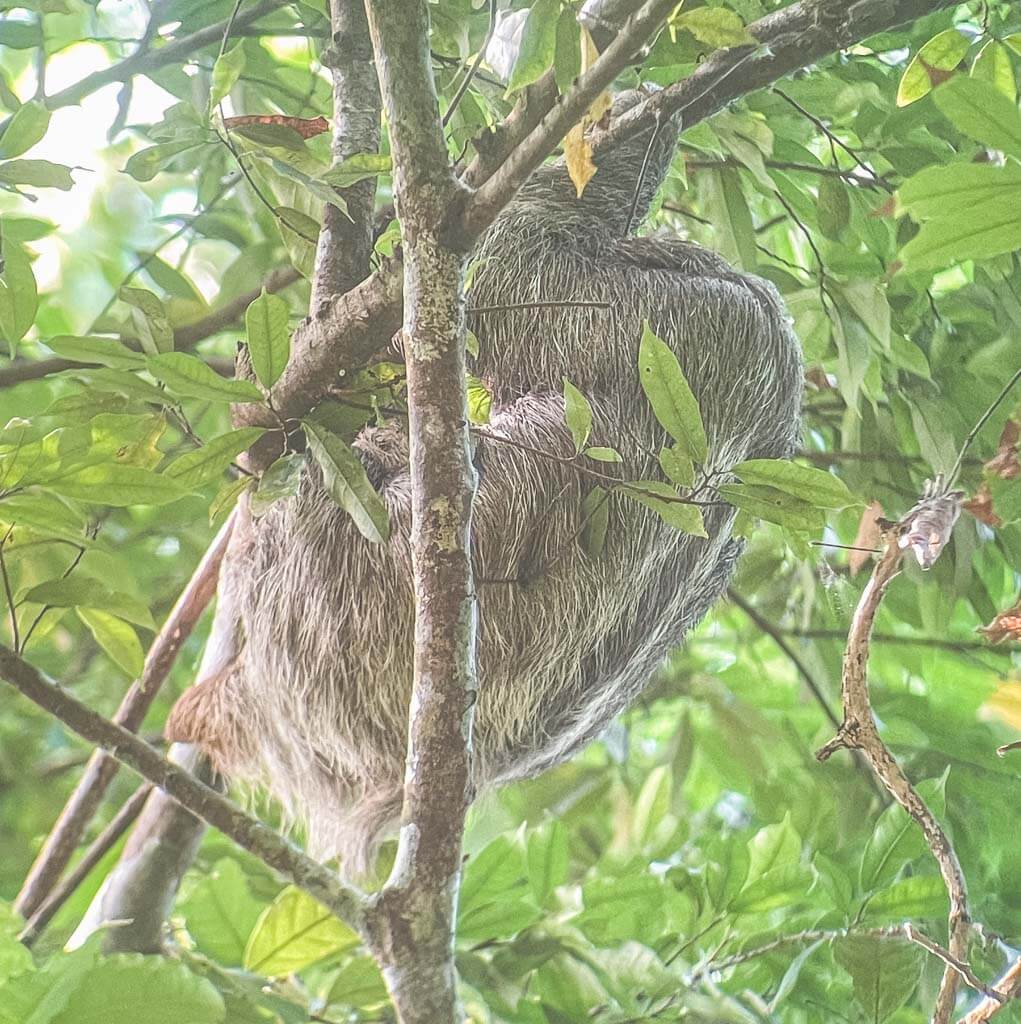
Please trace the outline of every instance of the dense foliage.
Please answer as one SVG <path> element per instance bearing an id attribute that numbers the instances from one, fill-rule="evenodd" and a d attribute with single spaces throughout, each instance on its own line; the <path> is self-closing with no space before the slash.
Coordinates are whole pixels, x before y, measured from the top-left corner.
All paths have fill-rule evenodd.
<path id="1" fill-rule="evenodd" d="M 821 766 L 813 757 L 839 713 L 840 649 L 868 569 L 868 555 L 828 545 L 874 546 L 876 505 L 895 519 L 915 502 L 927 477 L 952 471 L 964 440 L 1021 363 L 1021 112 L 1018 108 L 1021 14 L 1008 2 L 953 6 L 808 69 L 686 131 L 653 224 L 694 238 L 781 288 L 805 352 L 809 383 L 803 465 L 831 471 L 822 484 L 751 472 L 733 501 L 758 517 L 732 596 L 669 661 L 633 712 L 572 763 L 488 797 L 472 811 L 457 960 L 472 1021 L 646 1021 L 925 1022 L 943 963 L 887 929 L 909 920 L 942 942 L 947 895 L 919 831 L 846 753 Z M 379 172 L 380 255 L 396 244 L 386 157 L 357 158 L 329 173 L 329 139 L 312 120 L 331 113 L 329 80 L 320 62 L 329 27 L 319 3 L 274 6 L 164 63 L 160 51 L 230 15 L 231 3 L 170 0 L 154 6 L 57 0 L 5 0 L 0 26 L 1 331 L 9 350 L 0 361 L 0 552 L 6 589 L 0 639 L 107 714 L 142 667 L 145 648 L 242 488 L 267 503 L 293 490 L 302 455 L 281 459 L 257 485 L 233 465 L 259 431 L 231 431 L 228 403 L 261 399 L 254 385 L 227 379 L 238 339 L 248 340 L 259 381 L 270 385 L 287 359 L 287 328 L 307 312 L 313 241 L 332 188 Z M 970 963 L 992 981 L 1021 942 L 1021 845 L 1017 840 L 1021 753 L 995 754 L 1021 727 L 1021 694 L 1010 643 L 1021 636 L 1021 619 L 999 618 L 997 647 L 975 631 L 1015 603 L 1021 553 L 1021 394 L 1013 393 L 978 434 L 961 470 L 970 508 L 931 572 L 911 568 L 895 581 L 880 615 L 870 678 L 883 736 L 951 833 L 966 875 L 977 922 Z M 95 940 L 70 954 L 61 948 L 117 855 L 106 856 L 29 953 L 12 912 L 0 913 L 0 1023 L 374 1021 L 390 1019 L 380 975 L 352 932 L 217 834 L 208 834 L 173 914 L 176 958 L 103 957 Z M 0 896 L 12 898 L 89 752 L 50 718 L 9 692 L 0 706 Z M 515 51 L 505 32 L 451 114 L 448 141 L 455 157 L 551 65 L 569 83 L 581 59 L 574 3 L 534 0 Z M 677 82 L 710 50 L 746 41 L 743 25 L 770 9 L 758 0 L 681 9 L 625 84 Z M 447 105 L 488 33 L 486 4 L 441 0 L 432 7 L 436 83 Z M 316 430 L 350 432 L 393 400 L 392 367 L 359 378 L 364 409 L 338 408 L 310 432 L 317 455 Z M 204 638 L 191 637 L 144 730 L 151 737 L 194 671 Z M 367 532 L 386 529 L 357 483 L 348 502 Z M 585 399 L 567 390 L 569 423 L 585 446 Z M 224 126 L 223 117 L 269 113 L 301 122 Z M 107 820 L 137 781 L 122 772 L 103 810 Z M 136 78 L 106 71 L 137 51 Z M 267 282 L 275 293 L 238 309 Z"/>

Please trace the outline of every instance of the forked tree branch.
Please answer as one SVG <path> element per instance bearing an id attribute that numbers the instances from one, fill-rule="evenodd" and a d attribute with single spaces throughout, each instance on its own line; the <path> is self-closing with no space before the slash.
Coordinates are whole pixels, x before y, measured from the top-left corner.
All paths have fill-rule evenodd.
<path id="1" fill-rule="evenodd" d="M 170 671 L 180 650 L 204 612 L 216 590 L 218 572 L 228 543 L 233 521 L 232 517 L 224 525 L 206 552 L 151 645 L 140 677 L 127 691 L 114 717 L 116 724 L 132 732 L 137 732 Z M 102 750 L 94 752 L 82 777 L 57 820 L 23 884 L 14 906 L 24 917 L 31 917 L 51 891 L 65 869 L 93 818 L 105 793 L 117 772 L 117 761 Z"/>
<path id="2" fill-rule="evenodd" d="M 315 862 L 275 831 L 247 814 L 231 801 L 169 761 L 128 730 L 93 711 L 4 645 L 0 645 L 0 677 L 83 739 L 108 752 L 121 763 L 166 793 L 197 817 L 217 829 L 313 897 L 357 931 L 363 927 L 365 896 L 357 890 L 341 883 L 336 873 Z"/>
<path id="3" fill-rule="evenodd" d="M 937 864 L 949 897 L 950 909 L 948 925 L 950 957 L 961 964 L 966 962 L 970 917 L 965 879 L 955 850 L 945 831 L 905 774 L 880 735 L 873 715 L 867 675 L 872 630 L 876 614 L 890 584 L 900 571 L 906 548 L 902 541 L 912 531 L 920 505 L 887 532 L 887 548 L 877 563 L 853 614 L 843 661 L 842 684 L 843 721 L 835 737 L 816 752 L 821 762 L 842 748 L 861 752 L 884 787 L 918 825 Z M 961 974 L 957 968 L 948 964 L 943 976 L 933 1016 L 933 1024 L 950 1024 Z"/>

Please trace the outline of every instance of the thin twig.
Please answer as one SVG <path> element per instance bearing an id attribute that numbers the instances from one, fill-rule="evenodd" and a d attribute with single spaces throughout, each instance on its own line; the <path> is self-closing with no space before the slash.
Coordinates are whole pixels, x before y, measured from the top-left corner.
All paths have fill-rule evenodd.
<path id="1" fill-rule="evenodd" d="M 963 460 L 968 449 L 975 438 L 1014 386 L 1021 378 L 1021 368 L 1019 368 L 1003 388 L 993 402 L 983 414 L 966 436 L 952 470 L 948 478 L 948 485 L 953 486 L 959 474 Z"/>
<path id="2" fill-rule="evenodd" d="M 11 626 L 12 640 L 14 650 L 20 652 L 21 648 L 16 606 L 4 556 L 4 549 L 14 530 L 14 524 L 10 524 L 4 536 L 0 541 L 0 575 L 2 575 L 3 586 L 8 606 Z"/>
<path id="3" fill-rule="evenodd" d="M 72 870 L 52 891 L 34 913 L 18 936 L 19 940 L 27 946 L 31 947 L 41 932 L 104 856 L 117 842 L 138 816 L 152 789 L 151 783 L 143 783 L 122 806 L 114 817 L 92 843 Z"/>

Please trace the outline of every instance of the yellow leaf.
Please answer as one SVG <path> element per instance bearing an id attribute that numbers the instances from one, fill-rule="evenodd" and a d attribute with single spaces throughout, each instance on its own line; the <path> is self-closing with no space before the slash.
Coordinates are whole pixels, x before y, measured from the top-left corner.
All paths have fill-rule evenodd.
<path id="1" fill-rule="evenodd" d="M 1001 684 L 984 705 L 984 709 L 994 717 L 1012 728 L 1021 730 L 1021 683 L 1013 682 Z"/>
<path id="2" fill-rule="evenodd" d="M 592 149 L 585 136 L 586 118 L 571 129 L 565 139 L 564 146 L 566 165 L 572 181 L 575 185 L 578 197 L 580 198 L 586 186 L 596 172 L 596 168 L 592 159 Z"/>

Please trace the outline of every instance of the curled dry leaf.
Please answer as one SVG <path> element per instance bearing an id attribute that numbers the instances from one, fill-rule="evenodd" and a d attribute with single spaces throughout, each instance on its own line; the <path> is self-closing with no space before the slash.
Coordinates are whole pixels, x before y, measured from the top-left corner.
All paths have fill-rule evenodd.
<path id="1" fill-rule="evenodd" d="M 853 544 L 854 549 L 874 549 L 879 546 L 882 536 L 882 528 L 878 520 L 883 517 L 883 509 L 879 501 L 872 501 L 863 512 Z M 870 550 L 851 550 L 848 556 L 848 565 L 851 576 L 856 575 L 867 563 L 871 556 Z"/>
<path id="2" fill-rule="evenodd" d="M 279 115 L 243 115 L 224 118 L 224 127 L 229 130 L 256 125 L 280 126 L 290 128 L 296 132 L 305 140 L 329 131 L 329 124 L 326 118 L 321 116 L 312 119 Z"/>
<path id="3" fill-rule="evenodd" d="M 979 632 L 995 645 L 1008 640 L 1021 641 L 1021 597 L 1013 606 L 998 613 L 994 619 L 988 625 L 977 628 Z"/>
<path id="4" fill-rule="evenodd" d="M 992 497 L 988 484 L 984 481 L 969 501 L 964 502 L 962 507 L 982 523 L 994 528 L 1002 527 L 1003 523 L 999 516 L 994 512 Z"/>

